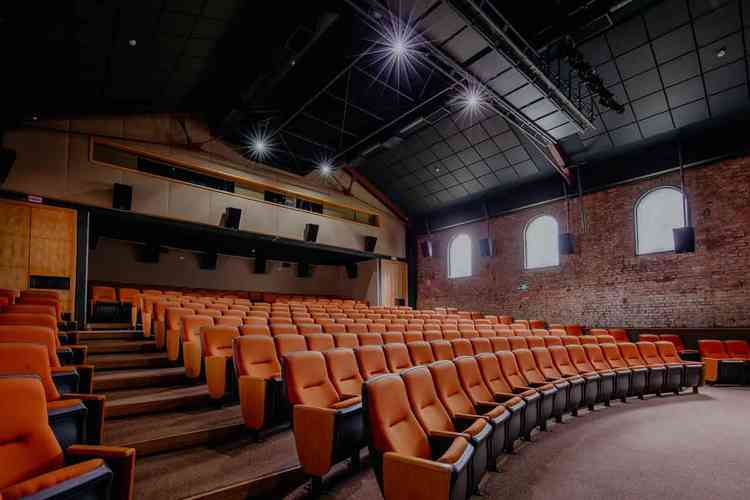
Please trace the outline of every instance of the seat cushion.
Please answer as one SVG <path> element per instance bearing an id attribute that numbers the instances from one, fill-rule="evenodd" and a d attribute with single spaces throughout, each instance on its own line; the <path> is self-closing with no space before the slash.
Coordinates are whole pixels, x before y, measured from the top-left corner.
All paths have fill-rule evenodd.
<path id="1" fill-rule="evenodd" d="M 46 489 L 94 470 L 104 465 L 103 459 L 92 459 L 46 473 L 16 484 L 0 491 L 3 500 L 15 500 L 29 496 Z"/>
<path id="2" fill-rule="evenodd" d="M 442 456 L 437 459 L 437 462 L 449 464 L 452 464 L 458 461 L 463 455 L 469 443 L 465 439 L 461 438 L 455 438 L 453 442 L 449 448 L 444 452 Z"/>

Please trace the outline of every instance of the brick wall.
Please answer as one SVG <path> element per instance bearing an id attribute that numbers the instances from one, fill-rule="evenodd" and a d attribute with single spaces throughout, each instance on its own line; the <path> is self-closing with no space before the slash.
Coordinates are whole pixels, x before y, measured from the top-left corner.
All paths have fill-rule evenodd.
<path id="1" fill-rule="evenodd" d="M 561 256 L 559 268 L 524 271 L 523 231 L 527 222 L 538 214 L 549 214 L 557 217 L 561 230 L 565 231 L 565 203 L 556 202 L 491 219 L 488 223 L 476 223 L 432 234 L 431 239 L 438 242 L 438 255 L 433 258 L 418 257 L 418 308 L 448 305 L 491 313 L 507 313 L 519 318 L 539 318 L 554 322 L 578 322 L 588 325 L 647 327 L 679 327 L 750 326 L 750 156 L 686 171 L 686 186 L 691 216 L 696 232 L 696 252 L 692 254 L 665 253 L 642 256 L 635 256 L 634 205 L 642 194 L 660 185 L 679 185 L 679 174 L 673 173 L 583 196 L 585 227 L 580 216 L 579 199 L 570 202 L 571 228 L 576 240 L 576 255 Z M 472 236 L 473 276 L 448 280 L 446 271 L 448 242 L 460 232 Z M 488 230 L 496 242 L 496 257 L 479 257 L 478 239 L 487 236 Z M 521 282 L 528 282 L 528 291 L 518 290 Z"/>

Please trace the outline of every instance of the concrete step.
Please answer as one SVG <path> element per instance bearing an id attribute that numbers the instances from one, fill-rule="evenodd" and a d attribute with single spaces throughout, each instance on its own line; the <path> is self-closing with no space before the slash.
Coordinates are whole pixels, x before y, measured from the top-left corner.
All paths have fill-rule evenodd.
<path id="1" fill-rule="evenodd" d="M 132 353 L 110 354 L 96 354 L 88 356 L 88 363 L 95 365 L 97 369 L 107 370 L 118 369 L 145 368 L 162 368 L 172 366 L 169 361 L 165 352 L 153 352 L 151 353 Z"/>
<path id="2" fill-rule="evenodd" d="M 112 340 L 135 339 L 142 339 L 142 330 L 124 329 L 117 329 L 113 330 L 104 330 L 100 331 L 84 330 L 79 330 L 77 331 L 80 341 L 84 342 L 92 340 Z"/>
<path id="3" fill-rule="evenodd" d="M 164 387 L 182 385 L 186 383 L 185 371 L 184 367 L 170 367 L 168 368 L 138 369 L 109 371 L 107 370 L 95 371 L 94 382 L 94 389 L 97 392 L 110 391 L 121 389 L 134 389 L 146 387 Z"/>
<path id="4" fill-rule="evenodd" d="M 156 345 L 154 340 L 113 339 L 101 340 L 88 340 L 84 342 L 88 347 L 88 354 L 127 353 L 135 353 L 152 352 L 156 350 Z"/>
<path id="5" fill-rule="evenodd" d="M 143 389 L 139 392 L 129 391 L 122 398 L 115 393 L 107 393 L 106 419 L 128 416 L 168 412 L 183 409 L 206 407 L 212 403 L 206 384 L 196 386 L 182 386 L 153 389 Z"/>

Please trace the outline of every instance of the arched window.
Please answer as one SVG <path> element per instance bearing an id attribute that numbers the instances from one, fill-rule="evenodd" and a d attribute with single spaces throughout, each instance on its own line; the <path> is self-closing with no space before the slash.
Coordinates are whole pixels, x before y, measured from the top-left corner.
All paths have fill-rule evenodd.
<path id="1" fill-rule="evenodd" d="M 531 220 L 527 225 L 524 232 L 525 254 L 525 269 L 531 269 L 559 266 L 559 234 L 558 223 L 554 217 L 547 215 L 542 215 Z"/>
<path id="2" fill-rule="evenodd" d="M 460 234 L 451 241 L 448 254 L 448 274 L 449 278 L 458 278 L 471 276 L 471 241 L 468 235 L 464 234 Z"/>
<path id="3" fill-rule="evenodd" d="M 636 254 L 641 255 L 661 252 L 674 251 L 674 245 L 673 228 L 685 227 L 685 217 L 686 207 L 682 206 L 686 202 L 681 191 L 675 187 L 668 186 L 657 188 L 648 192 L 639 199 L 635 207 Z"/>

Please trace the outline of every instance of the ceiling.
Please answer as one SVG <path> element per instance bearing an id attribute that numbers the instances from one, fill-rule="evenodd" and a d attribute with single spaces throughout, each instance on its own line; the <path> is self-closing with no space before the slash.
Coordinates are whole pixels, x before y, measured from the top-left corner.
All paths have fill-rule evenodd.
<path id="1" fill-rule="evenodd" d="M 560 158 L 567 164 L 601 163 L 689 126 L 694 128 L 726 114 L 741 112 L 749 106 L 747 55 L 750 0 L 526 0 L 522 2 L 459 0 L 342 0 L 251 2 L 236 0 L 160 0 L 44 2 L 31 0 L 0 5 L 0 39 L 6 47 L 20 47 L 24 50 L 7 50 L 6 64 L 17 76 L 7 81 L 4 121 L 41 115 L 161 112 L 201 113 L 216 134 L 250 156 L 251 137 L 263 136 L 272 147 L 272 155 L 262 161 L 301 175 L 310 174 L 322 162 L 353 166 L 411 215 L 442 211 L 466 201 L 502 197 L 524 185 L 560 179 Z M 620 113 L 603 108 L 557 55 L 558 41 L 567 34 L 625 110 Z M 416 55 L 408 72 L 385 64 L 383 28 L 395 18 L 416 29 Z M 455 100 L 476 81 L 482 84 L 487 107 L 468 115 Z"/>

